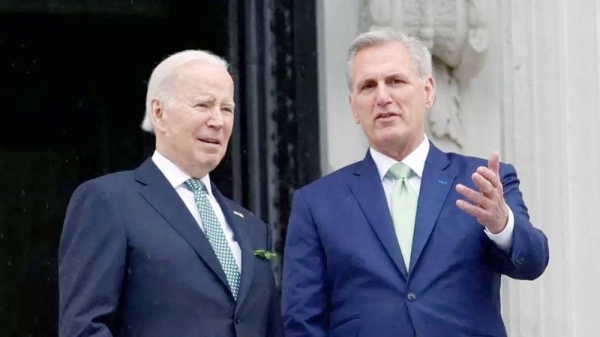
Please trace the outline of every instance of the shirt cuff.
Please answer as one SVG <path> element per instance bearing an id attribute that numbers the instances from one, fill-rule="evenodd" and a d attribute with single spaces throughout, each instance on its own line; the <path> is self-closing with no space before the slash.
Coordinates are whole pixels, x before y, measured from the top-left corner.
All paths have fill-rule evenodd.
<path id="1" fill-rule="evenodd" d="M 506 227 L 499 233 L 496 234 L 492 233 L 486 229 L 484 231 L 490 240 L 491 240 L 501 249 L 508 254 L 512 248 L 512 244 L 514 225 L 514 216 L 512 210 L 507 206 L 507 210 L 508 208 L 509 215 Z"/>

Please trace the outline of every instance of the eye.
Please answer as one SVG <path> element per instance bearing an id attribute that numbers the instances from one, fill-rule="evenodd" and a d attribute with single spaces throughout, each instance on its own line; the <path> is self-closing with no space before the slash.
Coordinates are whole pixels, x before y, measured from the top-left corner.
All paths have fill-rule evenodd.
<path id="1" fill-rule="evenodd" d="M 362 84 L 361 90 L 366 90 L 371 89 L 375 87 L 375 84 L 371 82 L 368 82 L 363 85 Z"/>
<path id="2" fill-rule="evenodd" d="M 221 110 L 227 113 L 232 114 L 234 113 L 234 109 L 231 107 L 223 107 Z"/>
<path id="3" fill-rule="evenodd" d="M 404 82 L 404 80 L 402 80 L 402 79 L 398 77 L 393 77 L 395 78 L 390 79 L 389 83 L 390 81 L 391 83 L 396 85 L 401 84 L 405 83 Z"/>
<path id="4" fill-rule="evenodd" d="M 209 104 L 204 102 L 203 103 L 199 103 L 195 105 L 196 108 L 205 109 L 209 108 Z"/>

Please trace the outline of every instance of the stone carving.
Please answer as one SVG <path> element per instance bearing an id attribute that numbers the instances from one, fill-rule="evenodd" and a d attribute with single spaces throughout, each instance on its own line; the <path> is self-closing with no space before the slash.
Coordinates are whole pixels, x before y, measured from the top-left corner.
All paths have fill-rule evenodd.
<path id="1" fill-rule="evenodd" d="M 410 35 L 418 36 L 431 50 L 433 57 L 433 65 L 437 88 L 436 102 L 428 114 L 428 130 L 430 135 L 443 142 L 448 143 L 445 147 L 458 151 L 462 148 L 462 124 L 460 116 L 460 96 L 461 90 L 473 76 L 477 75 L 483 64 L 489 44 L 489 34 L 486 17 L 489 0 L 362 0 L 361 6 L 360 31 L 366 31 L 383 27 L 395 27 Z"/>

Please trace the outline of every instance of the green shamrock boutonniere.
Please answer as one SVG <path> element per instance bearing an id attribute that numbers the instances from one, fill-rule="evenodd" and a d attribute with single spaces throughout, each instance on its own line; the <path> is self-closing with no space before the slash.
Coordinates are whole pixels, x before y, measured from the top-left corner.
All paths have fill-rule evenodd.
<path id="1" fill-rule="evenodd" d="M 266 260 L 270 260 L 276 257 L 277 255 L 276 253 L 269 251 L 261 249 L 254 251 L 254 255 L 261 258 Z"/>

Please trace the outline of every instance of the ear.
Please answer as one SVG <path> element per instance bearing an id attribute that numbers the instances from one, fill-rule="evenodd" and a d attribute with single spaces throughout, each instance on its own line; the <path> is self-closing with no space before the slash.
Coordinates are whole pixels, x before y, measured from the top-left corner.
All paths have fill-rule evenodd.
<path id="1" fill-rule="evenodd" d="M 156 131 L 160 131 L 163 129 L 164 125 L 165 108 L 163 103 L 157 99 L 153 99 L 151 103 L 151 115 L 153 124 Z"/>
<path id="2" fill-rule="evenodd" d="M 349 104 L 351 108 L 352 113 L 354 122 L 357 124 L 361 123 L 360 122 L 358 118 L 358 116 L 356 112 L 355 111 L 354 106 L 354 102 L 352 94 L 350 94 L 349 97 Z"/>
<path id="3" fill-rule="evenodd" d="M 424 88 L 425 92 L 425 99 L 426 97 L 425 104 L 426 108 L 429 109 L 434 105 L 436 96 L 435 93 L 435 82 L 433 78 L 434 77 L 428 77 L 425 82 Z"/>

